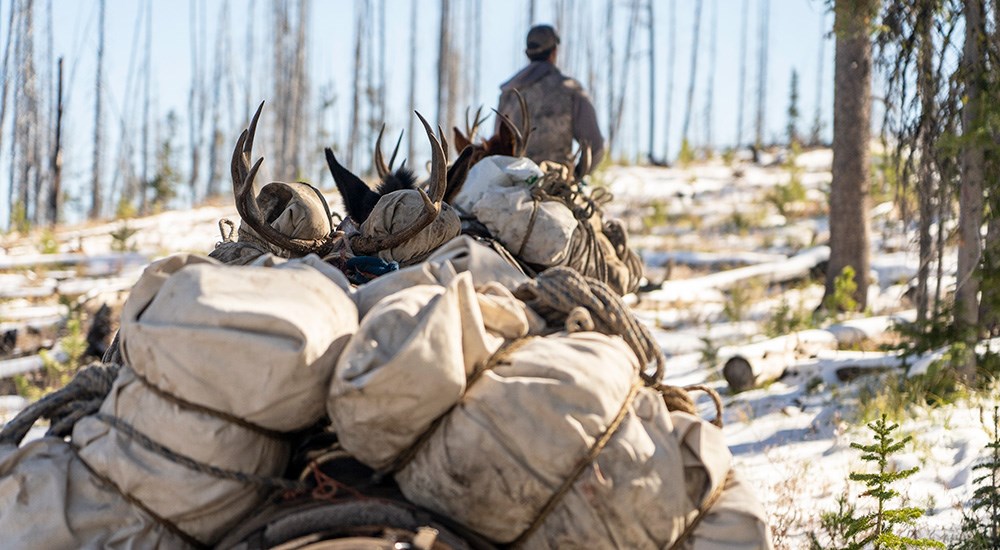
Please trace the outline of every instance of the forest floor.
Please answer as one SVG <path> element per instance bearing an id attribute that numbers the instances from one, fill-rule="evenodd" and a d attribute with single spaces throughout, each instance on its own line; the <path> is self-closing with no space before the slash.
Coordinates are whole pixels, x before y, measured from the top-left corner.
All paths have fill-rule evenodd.
<path id="1" fill-rule="evenodd" d="M 808 345 L 805 335 L 781 352 L 780 377 L 745 391 L 733 392 L 721 372 L 726 359 L 745 352 L 755 342 L 808 330 L 829 330 L 853 321 L 847 317 L 819 318 L 813 315 L 823 297 L 822 266 L 829 229 L 825 212 L 830 182 L 831 151 L 820 149 L 758 165 L 742 160 L 712 161 L 681 168 L 609 166 L 593 178 L 592 185 L 607 187 L 615 196 L 606 213 L 627 221 L 631 245 L 645 259 L 647 284 L 627 300 L 638 317 L 649 326 L 666 354 L 666 382 L 676 385 L 707 384 L 723 395 L 725 434 L 740 473 L 755 486 L 768 511 L 777 548 L 808 548 L 810 533 L 819 533 L 822 513 L 835 511 L 843 494 L 863 511 L 868 505 L 858 484 L 847 481 L 850 472 L 871 470 L 851 443 L 871 443 L 873 436 L 864 426 L 884 413 L 901 426 L 896 434 L 914 439 L 890 461 L 890 469 L 921 468 L 898 487 L 903 501 L 926 512 L 907 533 L 953 542 L 975 489 L 973 468 L 994 436 L 993 410 L 1000 403 L 995 392 L 959 396 L 935 405 L 906 403 L 908 390 L 893 391 L 906 374 L 900 369 L 844 369 L 855 358 L 886 358 L 901 338 L 891 330 L 877 330 L 847 344 L 826 339 L 822 345 Z M 13 357 L 39 345 L 50 346 L 60 336 L 60 320 L 75 308 L 91 313 L 104 302 L 118 308 L 148 261 L 174 252 L 208 253 L 220 239 L 219 219 L 239 220 L 234 207 L 208 206 L 147 217 L 3 239 L 0 268 L 0 333 L 18 327 L 20 336 L 7 348 L 5 357 Z M 918 269 L 914 229 L 902 221 L 889 196 L 875 195 L 872 210 L 872 277 L 866 317 L 913 316 L 907 293 Z M 0 360 L 0 424 L 28 403 L 10 382 Z M 954 283 L 954 252 L 944 257 L 942 288 Z M 37 262 L 42 252 L 63 254 L 62 261 Z M 698 400 L 705 417 L 715 415 L 710 399 Z M 720 282 L 719 274 L 737 275 L 742 270 L 757 273 Z M 783 272 L 804 258 L 808 264 L 802 271 Z M 339 201 L 333 192 L 330 205 L 337 211 Z"/>

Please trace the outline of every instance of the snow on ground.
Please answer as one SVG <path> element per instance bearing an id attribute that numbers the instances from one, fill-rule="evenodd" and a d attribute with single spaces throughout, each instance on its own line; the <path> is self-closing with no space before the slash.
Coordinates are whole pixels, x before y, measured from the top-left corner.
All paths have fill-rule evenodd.
<path id="1" fill-rule="evenodd" d="M 828 224 L 816 207 L 830 183 L 829 150 L 803 152 L 795 159 L 806 191 L 806 203 L 789 206 L 790 216 L 782 216 L 764 196 L 771 190 L 790 181 L 790 171 L 779 158 L 767 168 L 743 163 L 730 167 L 719 161 L 687 168 L 613 167 L 597 178 L 617 195 L 608 214 L 624 218 L 633 234 L 629 243 L 641 253 L 647 265 L 648 291 L 626 298 L 640 319 L 649 326 L 667 358 L 666 382 L 674 385 L 707 384 L 721 393 L 725 401 L 724 432 L 740 472 L 754 485 L 769 512 L 778 548 L 807 548 L 809 531 L 817 528 L 820 513 L 835 510 L 836 498 L 848 490 L 848 473 L 865 467 L 850 442 L 870 443 L 871 437 L 857 417 L 860 393 L 880 383 L 877 377 L 861 377 L 848 383 L 820 382 L 809 368 L 760 388 L 733 395 L 720 375 L 719 365 L 706 363 L 713 350 L 762 339 L 765 321 L 780 307 L 811 313 L 822 297 L 822 286 L 791 281 L 769 287 L 743 284 L 722 289 L 705 285 L 694 292 L 676 282 L 726 270 L 777 262 L 824 242 Z M 914 435 L 914 442 L 894 463 L 895 468 L 922 467 L 903 490 L 909 502 L 928 510 L 921 534 L 943 536 L 957 530 L 963 507 L 974 491 L 972 468 L 990 439 L 984 426 L 996 401 L 979 398 L 935 409 L 919 409 L 902 422 L 901 433 Z M 127 221 L 127 227 L 138 231 L 127 243 L 146 261 L 177 251 L 209 252 L 220 239 L 219 219 L 239 220 L 233 207 L 208 206 Z M 904 295 L 917 269 L 912 236 L 893 216 L 892 205 L 878 205 L 873 211 L 873 274 L 878 278 L 869 301 L 873 314 L 892 314 L 909 308 Z M 22 271 L 0 275 L 0 293 L 7 297 L 0 314 L 30 319 L 34 306 L 29 298 L 12 299 L 16 293 L 73 278 L 77 271 L 38 273 Z M 121 221 L 60 231 L 61 251 L 97 256 L 112 250 L 111 233 L 126 224 Z M 38 237 L 6 238 L 0 264 L 39 253 Z M 0 396 L 0 423 L 10 418 L 27 403 L 16 396 Z M 736 292 L 746 296 L 736 319 L 732 319 Z M 698 399 L 705 417 L 714 415 L 709 399 Z M 132 266 L 117 276 L 137 278 L 139 266 Z M 740 216 L 747 213 L 757 216 L 741 226 Z M 335 194 L 328 197 L 336 211 L 339 201 Z M 953 271 L 953 260 L 947 260 L 945 272 Z M 856 487 L 848 492 L 857 500 Z"/>

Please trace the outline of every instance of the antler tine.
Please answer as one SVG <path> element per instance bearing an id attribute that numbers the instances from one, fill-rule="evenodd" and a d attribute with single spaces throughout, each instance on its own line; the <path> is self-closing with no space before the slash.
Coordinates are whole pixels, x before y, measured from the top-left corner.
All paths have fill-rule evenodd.
<path id="1" fill-rule="evenodd" d="M 470 107 L 467 106 L 465 115 L 466 121 L 466 135 L 470 143 L 474 141 L 480 125 L 485 120 L 481 116 L 482 106 L 477 108 L 477 109 L 470 125 L 470 121 L 469 117 Z"/>
<path id="2" fill-rule="evenodd" d="M 252 153 L 253 142 L 258 121 L 264 105 L 263 100 L 258 107 L 254 115 L 248 128 L 242 132 L 233 154 L 231 169 L 234 187 L 234 196 L 239 196 L 240 192 L 238 188 L 243 184 L 250 167 L 250 160 Z"/>
<path id="3" fill-rule="evenodd" d="M 432 148 L 431 172 L 429 186 L 431 196 L 421 189 L 417 189 L 424 202 L 424 211 L 417 220 L 404 230 L 394 234 L 382 237 L 373 237 L 357 235 L 351 238 L 351 247 L 355 254 L 362 255 L 371 255 L 379 251 L 393 248 L 412 238 L 435 220 L 440 212 L 441 204 L 447 185 L 447 169 L 445 157 L 440 141 L 436 138 L 431 127 L 420 114 L 416 113 L 424 127 Z"/>
<path id="4" fill-rule="evenodd" d="M 384 179 L 390 172 L 390 167 L 386 166 L 383 154 L 382 153 L 381 142 L 385 128 L 385 124 L 383 124 L 378 135 L 375 147 L 373 163 L 374 162 L 376 170 L 380 179 Z"/>
<path id="5" fill-rule="evenodd" d="M 514 92 L 518 99 L 522 117 L 522 131 L 518 133 L 518 137 L 520 138 L 519 149 L 517 156 L 525 157 L 528 141 L 532 132 L 533 128 L 531 127 L 530 114 L 526 101 L 522 94 L 515 88 Z"/>
<path id="6" fill-rule="evenodd" d="M 403 138 L 404 132 L 401 130 L 389 162 L 388 168 L 391 172 L 400 147 L 402 138 Z"/>
<path id="7" fill-rule="evenodd" d="M 430 126 L 424 118 L 418 113 L 416 114 L 423 125 L 428 138 L 431 143 L 432 155 L 432 161 L 429 185 L 429 189 L 434 202 L 439 206 L 445 192 L 447 183 L 447 164 L 445 152 L 447 148 L 447 142 L 443 140 L 443 134 L 439 126 L 439 132 L 441 132 L 443 144 L 436 139 Z"/>
<path id="8" fill-rule="evenodd" d="M 449 153 L 449 144 L 446 137 L 442 127 L 438 124 L 438 128 L 439 144 L 442 149 L 445 161 L 446 164 Z"/>
<path id="9" fill-rule="evenodd" d="M 514 124 L 510 117 L 497 111 L 495 108 L 491 110 L 500 118 L 501 124 L 505 126 L 515 137 L 514 151 L 511 152 L 515 156 L 524 156 L 523 153 L 517 150 L 519 144 L 523 143 L 522 133 Z"/>

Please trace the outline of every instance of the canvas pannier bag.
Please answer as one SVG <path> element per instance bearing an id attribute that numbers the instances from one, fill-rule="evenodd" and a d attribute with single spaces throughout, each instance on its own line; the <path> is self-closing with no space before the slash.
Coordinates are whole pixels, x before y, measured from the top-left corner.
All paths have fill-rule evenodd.
<path id="1" fill-rule="evenodd" d="M 80 419 L 73 430 L 73 441 L 86 464 L 144 507 L 158 519 L 202 543 L 211 545 L 260 503 L 288 462 L 288 447 L 281 433 L 311 426 L 322 418 L 327 388 L 337 358 L 358 325 L 354 301 L 330 278 L 301 261 L 284 262 L 271 267 L 223 266 L 209 259 L 183 254 L 153 263 L 144 273 L 123 307 L 121 335 L 122 356 L 126 364 L 97 414 Z"/>
<path id="2" fill-rule="evenodd" d="M 305 428 L 322 416 L 328 383 L 338 356 L 358 325 L 357 309 L 350 297 L 328 278 L 310 266 L 289 262 L 276 268 L 223 266 L 210 259 L 189 255 L 179 255 L 151 264 L 134 288 L 122 311 L 121 346 L 124 361 L 151 384 L 161 390 L 207 408 L 229 414 L 270 430 L 289 431 Z"/>
<path id="3" fill-rule="evenodd" d="M 45 549 L 109 548 L 116 549 L 149 548 L 186 548 L 186 542 L 131 503 L 94 475 L 76 455 L 71 445 L 60 438 L 44 437 L 18 447 L 10 444 L 0 445 L 0 548 Z"/>
<path id="4" fill-rule="evenodd" d="M 82 418 L 73 429 L 73 443 L 79 447 L 79 455 L 91 468 L 114 483 L 122 491 L 141 502 L 154 513 L 199 541 L 212 543 L 222 536 L 244 516 L 259 505 L 264 495 L 259 485 L 221 478 L 187 467 L 137 444 L 131 436 L 108 424 L 99 415 Z M 202 463 L 231 471 L 269 477 L 281 475 L 288 461 L 289 450 L 286 442 L 205 413 L 186 409 L 151 389 L 137 379 L 133 372 L 126 368 L 122 370 L 99 412 L 123 421 L 136 430 L 173 451 Z"/>

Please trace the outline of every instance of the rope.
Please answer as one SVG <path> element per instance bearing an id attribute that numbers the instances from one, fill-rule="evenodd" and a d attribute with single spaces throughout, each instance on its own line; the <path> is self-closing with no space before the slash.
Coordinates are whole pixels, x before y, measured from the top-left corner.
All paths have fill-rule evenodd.
<path id="1" fill-rule="evenodd" d="M 42 418 L 50 419 L 53 423 L 47 435 L 63 437 L 69 433 L 77 420 L 98 410 L 105 397 L 110 390 L 118 373 L 119 365 L 115 364 L 106 365 L 93 364 L 78 372 L 66 386 L 43 397 L 20 412 L 0 430 L 0 444 L 8 444 L 19 445 L 36 421 Z"/>
<path id="2" fill-rule="evenodd" d="M 78 460 L 88 471 L 91 475 L 108 488 L 119 494 L 125 500 L 148 515 L 163 526 L 169 531 L 183 540 L 192 547 L 200 549 L 205 549 L 210 548 L 210 546 L 193 537 L 181 529 L 173 522 L 161 516 L 149 508 L 140 500 L 125 491 L 118 485 L 109 478 L 94 469 L 80 456 L 78 448 L 74 445 L 69 445 Z"/>
<path id="3" fill-rule="evenodd" d="M 202 413 L 236 425 L 263 436 L 279 441 L 285 441 L 289 438 L 290 434 L 285 433 L 267 428 L 230 414 L 202 405 L 185 400 L 156 386 L 137 371 L 132 370 L 133 376 L 159 397 L 182 408 Z"/>
<path id="4" fill-rule="evenodd" d="M 695 530 L 705 516 L 707 515 L 718 500 L 733 477 L 733 471 L 729 470 L 725 480 L 717 486 L 699 508 L 697 514 L 685 528 L 685 529 L 669 548 L 669 550 L 680 550 L 683 546 L 693 534 Z"/>
<path id="5" fill-rule="evenodd" d="M 512 542 L 512 546 L 516 548 L 521 546 L 541 525 L 561 500 L 571 489 L 582 473 L 597 457 L 620 427 L 627 416 L 630 407 L 643 384 L 637 383 L 632 386 L 617 415 L 591 446 L 587 453 L 579 460 L 574 468 L 555 492 L 551 495 L 528 528 Z"/>
<path id="6" fill-rule="evenodd" d="M 234 481 L 248 485 L 289 490 L 301 489 L 304 485 L 296 481 L 225 469 L 207 464 L 177 452 L 153 440 L 122 419 L 108 414 L 98 412 L 92 416 L 122 433 L 143 448 L 183 467 L 221 479 Z"/>
<path id="7" fill-rule="evenodd" d="M 589 312 L 594 324 L 594 330 L 603 334 L 621 336 L 645 368 L 651 363 L 657 364 L 653 375 L 643 372 L 642 376 L 647 383 L 655 384 L 662 378 L 665 360 L 661 350 L 646 327 L 642 325 L 617 294 L 603 282 L 582 276 L 575 270 L 565 267 L 554 267 L 540 273 L 537 277 L 518 288 L 515 295 L 527 303 L 547 320 L 551 326 L 564 324 L 567 316 L 576 308 L 581 307 Z"/>

